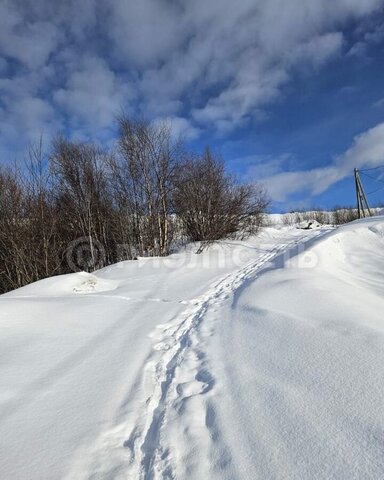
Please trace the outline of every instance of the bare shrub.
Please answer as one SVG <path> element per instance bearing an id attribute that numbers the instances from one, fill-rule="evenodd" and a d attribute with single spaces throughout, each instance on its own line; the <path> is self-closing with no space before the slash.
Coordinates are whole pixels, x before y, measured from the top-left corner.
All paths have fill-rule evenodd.
<path id="1" fill-rule="evenodd" d="M 207 149 L 201 157 L 192 157 L 187 160 L 178 168 L 173 198 L 176 215 L 181 219 L 187 236 L 193 241 L 203 242 L 200 251 L 206 246 L 216 240 L 233 236 L 245 237 L 256 232 L 262 223 L 263 215 L 268 205 L 268 201 L 264 191 L 259 185 L 238 185 L 233 177 L 225 172 L 224 163 Z"/>
<path id="2" fill-rule="evenodd" d="M 348 223 L 357 219 L 358 219 L 358 214 L 357 209 L 349 207 L 335 207 L 335 208 L 332 212 L 332 222 L 334 225 L 338 225 Z"/>

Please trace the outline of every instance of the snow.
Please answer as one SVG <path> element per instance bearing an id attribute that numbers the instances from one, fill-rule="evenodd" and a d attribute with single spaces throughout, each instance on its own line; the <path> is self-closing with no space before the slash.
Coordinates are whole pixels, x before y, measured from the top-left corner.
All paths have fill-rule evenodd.
<path id="1" fill-rule="evenodd" d="M 265 228 L 259 236 L 246 241 L 223 241 L 197 256 L 191 246 L 169 257 L 123 262 L 91 274 L 79 273 L 46 279 L 0 297 L 0 478 L 37 480 L 48 478 L 83 479 L 200 479 L 255 479 L 259 478 L 374 479 L 383 478 L 384 408 L 384 329 L 382 315 L 384 304 L 384 217 L 357 221 L 336 229 L 321 227 L 308 230 L 279 226 Z"/>

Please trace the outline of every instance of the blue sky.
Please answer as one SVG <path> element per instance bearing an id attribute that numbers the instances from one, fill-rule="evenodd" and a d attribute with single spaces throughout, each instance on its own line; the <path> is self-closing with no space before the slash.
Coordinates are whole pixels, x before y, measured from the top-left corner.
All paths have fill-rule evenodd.
<path id="1" fill-rule="evenodd" d="M 57 132 L 66 133 L 70 138 L 113 145 L 115 135 L 114 118 L 122 109 L 132 116 L 143 115 L 153 120 L 166 119 L 171 121 L 175 131 L 184 135 L 192 148 L 198 150 L 209 144 L 222 154 L 230 170 L 246 181 L 262 181 L 267 187 L 276 210 L 315 206 L 327 207 L 353 203 L 354 195 L 351 174 L 354 167 L 372 167 L 384 163 L 384 0 L 197 0 L 78 0 L 0 0 L 0 162 L 5 163 L 21 158 L 27 146 L 43 135 L 46 142 Z M 366 177 L 367 191 L 375 190 L 376 183 Z M 372 201 L 384 200 L 384 191 L 372 195 Z"/>

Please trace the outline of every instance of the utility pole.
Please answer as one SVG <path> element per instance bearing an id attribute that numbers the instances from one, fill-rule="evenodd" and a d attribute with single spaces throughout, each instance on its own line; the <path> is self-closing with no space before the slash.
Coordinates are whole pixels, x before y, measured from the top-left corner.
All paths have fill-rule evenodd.
<path id="1" fill-rule="evenodd" d="M 356 191 L 356 197 L 358 214 L 358 218 L 366 217 L 366 213 L 365 210 L 367 210 L 370 217 L 371 216 L 372 216 L 371 210 L 370 210 L 365 192 L 360 178 L 359 172 L 357 168 L 354 168 L 355 187 Z"/>
<path id="2" fill-rule="evenodd" d="M 355 167 L 354 170 L 355 187 L 356 195 L 356 199 L 358 214 L 358 216 L 359 220 L 361 218 L 360 203 L 360 199 L 358 183 L 358 171 Z"/>

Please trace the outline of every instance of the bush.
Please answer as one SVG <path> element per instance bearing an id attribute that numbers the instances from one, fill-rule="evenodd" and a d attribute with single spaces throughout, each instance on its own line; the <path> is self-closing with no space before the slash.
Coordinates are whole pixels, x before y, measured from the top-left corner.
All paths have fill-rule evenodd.
<path id="1" fill-rule="evenodd" d="M 199 250 L 200 251 L 215 240 L 236 236 L 244 237 L 257 232 L 262 222 L 263 215 L 268 205 L 268 201 L 264 190 L 256 185 L 239 185 L 232 176 L 226 173 L 223 162 L 207 149 L 201 157 L 192 157 L 179 166 L 176 177 L 173 201 L 176 215 L 180 218 L 187 236 L 190 240 L 203 242 Z"/>
<path id="2" fill-rule="evenodd" d="M 357 219 L 358 219 L 358 213 L 357 209 L 349 207 L 336 207 L 332 212 L 332 222 L 334 225 L 338 225 L 348 223 Z"/>

